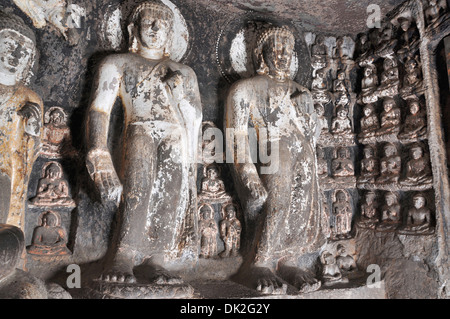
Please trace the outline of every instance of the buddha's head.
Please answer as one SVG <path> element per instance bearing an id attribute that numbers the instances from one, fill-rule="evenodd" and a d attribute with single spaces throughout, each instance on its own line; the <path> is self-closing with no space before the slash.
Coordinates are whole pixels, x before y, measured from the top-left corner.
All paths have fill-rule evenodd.
<path id="1" fill-rule="evenodd" d="M 418 100 L 410 100 L 409 105 L 409 109 L 411 114 L 414 115 L 418 114 L 420 109 L 420 105 Z"/>
<path id="2" fill-rule="evenodd" d="M 397 150 L 395 146 L 393 144 L 389 143 L 387 143 L 384 147 L 384 152 L 386 157 L 389 157 L 397 154 Z"/>
<path id="3" fill-rule="evenodd" d="M 424 195 L 420 193 L 417 193 L 413 198 L 413 204 L 416 209 L 419 209 L 425 207 L 426 203 L 426 199 Z"/>
<path id="4" fill-rule="evenodd" d="M 367 205 L 370 205 L 374 203 L 376 196 L 375 192 L 371 191 L 368 191 L 365 195 L 365 201 Z"/>
<path id="5" fill-rule="evenodd" d="M 42 217 L 42 226 L 54 227 L 58 225 L 58 219 L 54 212 L 48 211 Z"/>
<path id="6" fill-rule="evenodd" d="M 422 158 L 423 154 L 423 150 L 421 146 L 417 144 L 413 146 L 410 151 L 411 157 L 416 160 Z"/>
<path id="7" fill-rule="evenodd" d="M 136 7 L 131 16 L 131 20 L 128 28 L 130 40 L 130 52 L 136 52 L 140 45 L 146 48 L 160 50 L 166 50 L 164 54 L 168 54 L 166 49 L 172 36 L 174 16 L 172 10 L 160 1 L 153 0 L 142 3 L 137 7 Z"/>
<path id="8" fill-rule="evenodd" d="M 372 158 L 374 155 L 374 149 L 370 146 L 366 146 L 363 151 L 365 159 L 366 158 Z"/>
<path id="9" fill-rule="evenodd" d="M 295 39 L 291 31 L 285 27 L 272 27 L 264 32 L 259 38 L 255 54 L 258 60 L 258 74 L 275 75 L 279 79 L 284 80 L 289 78 L 292 58 L 294 53 Z"/>
<path id="10" fill-rule="evenodd" d="M 236 216 L 236 209 L 234 205 L 233 204 L 228 204 L 230 205 L 227 205 L 225 210 L 226 212 L 226 216 L 227 214 L 228 219 L 234 219 Z"/>
<path id="11" fill-rule="evenodd" d="M 363 110 L 365 116 L 367 117 L 373 114 L 374 112 L 374 106 L 373 104 L 369 104 L 365 106 Z"/>
<path id="12" fill-rule="evenodd" d="M 11 86 L 20 83 L 27 83 L 32 75 L 32 69 L 36 54 L 36 41 L 33 31 L 17 16 L 0 11 L 0 84 Z"/>
<path id="13" fill-rule="evenodd" d="M 407 18 L 403 17 L 400 17 L 398 20 L 399 23 L 402 30 L 405 32 L 410 28 L 411 24 L 411 20 Z"/>
<path id="14" fill-rule="evenodd" d="M 62 174 L 62 169 L 59 164 L 55 163 L 57 162 L 51 162 L 45 169 L 45 177 L 51 179 L 57 179 L 61 178 Z"/>
<path id="15" fill-rule="evenodd" d="M 393 192 L 388 192 L 387 194 L 386 192 L 385 198 L 386 204 L 389 206 L 391 206 L 397 203 L 398 201 L 398 197 L 397 193 Z"/>
<path id="16" fill-rule="evenodd" d="M 206 220 L 214 218 L 214 212 L 211 206 L 206 204 L 202 206 L 200 210 L 200 213 L 204 220 Z"/>
<path id="17" fill-rule="evenodd" d="M 219 170 L 217 166 L 215 165 L 209 165 L 207 169 L 207 177 L 210 179 L 214 180 L 218 178 L 219 176 Z"/>
<path id="18" fill-rule="evenodd" d="M 395 106 L 395 100 L 392 98 L 386 98 L 383 102 L 383 107 L 385 111 L 386 112 L 390 112 Z"/>

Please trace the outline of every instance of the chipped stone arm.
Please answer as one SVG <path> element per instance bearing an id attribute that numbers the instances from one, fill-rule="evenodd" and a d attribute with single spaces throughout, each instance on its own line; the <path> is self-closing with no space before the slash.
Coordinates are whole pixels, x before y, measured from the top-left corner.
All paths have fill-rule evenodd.
<path id="1" fill-rule="evenodd" d="M 120 84 L 119 80 L 120 76 L 118 71 L 114 65 L 110 64 L 106 61 L 101 66 L 97 78 L 93 99 L 88 116 L 87 134 L 88 140 L 88 152 L 86 160 L 86 164 L 89 174 L 94 182 L 100 194 L 102 201 L 112 201 L 118 204 L 121 198 L 123 188 L 119 179 L 112 160 L 111 155 L 107 147 L 107 140 L 109 127 L 110 115 L 113 106 L 118 95 Z"/>

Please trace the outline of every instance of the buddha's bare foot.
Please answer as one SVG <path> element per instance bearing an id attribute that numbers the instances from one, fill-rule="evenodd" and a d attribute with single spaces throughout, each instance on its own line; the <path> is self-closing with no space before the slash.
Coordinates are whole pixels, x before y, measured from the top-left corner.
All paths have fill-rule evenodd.
<path id="1" fill-rule="evenodd" d="M 106 282 L 115 283 L 130 283 L 128 284 L 136 283 L 136 279 L 133 273 L 133 266 L 132 261 L 116 261 L 100 276 L 99 280 Z"/>
<path id="2" fill-rule="evenodd" d="M 250 270 L 251 274 L 250 273 L 251 277 L 257 291 L 264 294 L 268 294 L 279 295 L 286 294 L 287 288 L 287 284 L 280 278 L 273 273 L 269 268 L 261 267 L 254 267 Z"/>
<path id="3" fill-rule="evenodd" d="M 297 267 L 287 266 L 280 266 L 278 272 L 282 278 L 297 288 L 300 293 L 305 293 L 312 292 L 318 290 L 321 286 L 321 282 L 314 277 L 314 275 L 307 271 L 301 269 Z"/>

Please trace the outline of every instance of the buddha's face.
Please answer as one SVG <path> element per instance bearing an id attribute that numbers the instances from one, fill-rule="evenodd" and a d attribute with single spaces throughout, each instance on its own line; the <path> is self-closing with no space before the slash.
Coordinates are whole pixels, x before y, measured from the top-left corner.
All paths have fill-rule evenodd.
<path id="1" fill-rule="evenodd" d="M 409 29 L 411 24 L 410 20 L 406 19 L 404 20 L 402 20 L 401 25 L 402 30 L 405 32 Z"/>
<path id="2" fill-rule="evenodd" d="M 391 155 L 395 155 L 396 151 L 394 146 L 391 145 L 387 145 L 384 149 L 386 157 L 393 156 Z"/>
<path id="3" fill-rule="evenodd" d="M 368 77 L 372 75 L 373 71 L 374 70 L 370 67 L 366 67 L 368 68 L 365 68 L 364 75 L 365 73 L 365 77 Z"/>
<path id="4" fill-rule="evenodd" d="M 61 124 L 63 120 L 63 115 L 58 111 L 53 111 L 50 115 L 50 122 L 54 124 Z"/>
<path id="5" fill-rule="evenodd" d="M 294 43 L 290 37 L 286 35 L 276 34 L 269 38 L 263 48 L 263 58 L 270 70 L 272 70 L 284 73 L 288 73 L 290 69 L 293 53 L 294 47 Z"/>
<path id="6" fill-rule="evenodd" d="M 394 67 L 394 63 L 392 59 L 388 58 L 386 59 L 385 60 L 383 66 L 385 70 L 387 70 Z"/>
<path id="7" fill-rule="evenodd" d="M 429 5 L 432 6 L 436 6 L 437 5 L 437 1 L 435 0 L 429 0 Z"/>
<path id="8" fill-rule="evenodd" d="M 227 215 L 229 219 L 231 219 L 235 218 L 236 214 L 236 212 L 234 208 L 235 207 L 228 207 L 227 210 Z"/>
<path id="9" fill-rule="evenodd" d="M 367 35 L 362 35 L 360 38 L 360 42 L 361 44 L 365 44 L 368 40 L 368 39 Z"/>
<path id="10" fill-rule="evenodd" d="M 345 80 L 345 73 L 342 72 L 338 74 L 338 79 L 342 81 L 343 80 Z"/>
<path id="11" fill-rule="evenodd" d="M 347 110 L 344 108 L 343 108 L 338 112 L 338 116 L 341 118 L 346 118 L 348 114 Z"/>
<path id="12" fill-rule="evenodd" d="M 163 17 L 163 15 L 156 10 L 144 9 L 140 14 L 139 34 L 140 36 L 141 42 L 145 47 L 155 49 L 163 49 L 166 45 L 169 39 L 171 31 L 172 25 L 172 21 L 167 18 Z"/>
<path id="13" fill-rule="evenodd" d="M 201 210 L 202 215 L 205 220 L 213 218 L 212 217 L 212 212 L 210 208 L 206 206 L 204 206 Z"/>
<path id="14" fill-rule="evenodd" d="M 417 147 L 411 150 L 411 154 L 413 159 L 420 159 L 423 155 L 423 150 L 419 147 Z"/>
<path id="15" fill-rule="evenodd" d="M 52 227 L 56 226 L 56 219 L 54 215 L 47 213 L 42 218 L 42 226 L 47 226 Z"/>
<path id="16" fill-rule="evenodd" d="M 416 102 L 412 102 L 410 105 L 410 113 L 414 115 L 418 113 L 420 108 L 418 103 Z"/>
<path id="17" fill-rule="evenodd" d="M 212 179 L 216 179 L 218 176 L 218 170 L 215 168 L 209 168 L 208 171 L 208 178 Z"/>
<path id="18" fill-rule="evenodd" d="M 344 203 L 346 201 L 346 197 L 344 193 L 342 192 L 338 192 L 336 195 L 337 201 L 341 203 Z"/>
<path id="19" fill-rule="evenodd" d="M 385 199 L 386 199 L 386 204 L 389 206 L 391 206 L 395 204 L 396 202 L 395 196 L 391 194 L 388 194 Z"/>
<path id="20" fill-rule="evenodd" d="M 34 44 L 31 40 L 17 32 L 12 30 L 2 30 L 0 33 L 0 83 L 2 78 L 7 78 L 15 77 L 15 82 L 19 82 L 22 78 L 24 71 L 28 67 L 34 51 Z"/>
<path id="21" fill-rule="evenodd" d="M 323 116 L 324 114 L 324 107 L 320 105 L 317 105 L 315 109 L 316 110 L 316 114 L 319 116 Z"/>
<path id="22" fill-rule="evenodd" d="M 417 67 L 417 62 L 415 60 L 411 60 L 407 62 L 405 66 L 406 70 L 410 72 L 415 70 Z"/>
<path id="23" fill-rule="evenodd" d="M 367 194 L 365 198 L 366 202 L 366 204 L 370 205 L 373 204 L 374 200 L 374 196 L 375 198 L 374 194 L 370 193 L 368 194 Z"/>
<path id="24" fill-rule="evenodd" d="M 58 178 L 60 173 L 60 171 L 58 167 L 54 165 L 50 165 L 47 169 L 46 172 L 47 178 L 54 179 Z"/>
<path id="25" fill-rule="evenodd" d="M 367 117 L 371 115 L 372 115 L 373 111 L 374 110 L 370 107 L 365 107 L 364 110 L 364 115 Z"/>
<path id="26" fill-rule="evenodd" d="M 383 105 L 384 109 L 386 112 L 390 112 L 393 108 L 394 106 L 394 102 L 392 100 L 389 100 L 385 101 Z"/>
<path id="27" fill-rule="evenodd" d="M 365 148 L 364 151 L 364 157 L 367 158 L 372 158 L 374 154 L 374 152 L 372 148 Z"/>
<path id="28" fill-rule="evenodd" d="M 418 196 L 413 199 L 413 204 L 416 209 L 419 209 L 424 207 L 425 205 L 425 198 L 421 196 Z"/>

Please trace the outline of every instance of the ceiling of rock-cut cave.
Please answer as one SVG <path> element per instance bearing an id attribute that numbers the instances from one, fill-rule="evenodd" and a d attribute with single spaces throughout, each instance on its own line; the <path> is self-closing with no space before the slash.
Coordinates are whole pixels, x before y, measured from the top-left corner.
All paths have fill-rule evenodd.
<path id="1" fill-rule="evenodd" d="M 370 13 L 367 13 L 368 5 L 375 4 L 380 6 L 382 17 L 402 3 L 405 0 L 322 0 L 318 1 L 312 0 L 278 0 L 274 1 L 260 0 L 187 0 L 187 2 L 191 2 L 208 7 L 208 9 L 216 10 L 225 14 L 238 14 L 246 11 L 253 10 L 259 12 L 268 13 L 280 18 L 288 20 L 299 26 L 304 30 L 315 30 L 337 34 L 355 34 L 367 29 L 366 23 Z"/>

